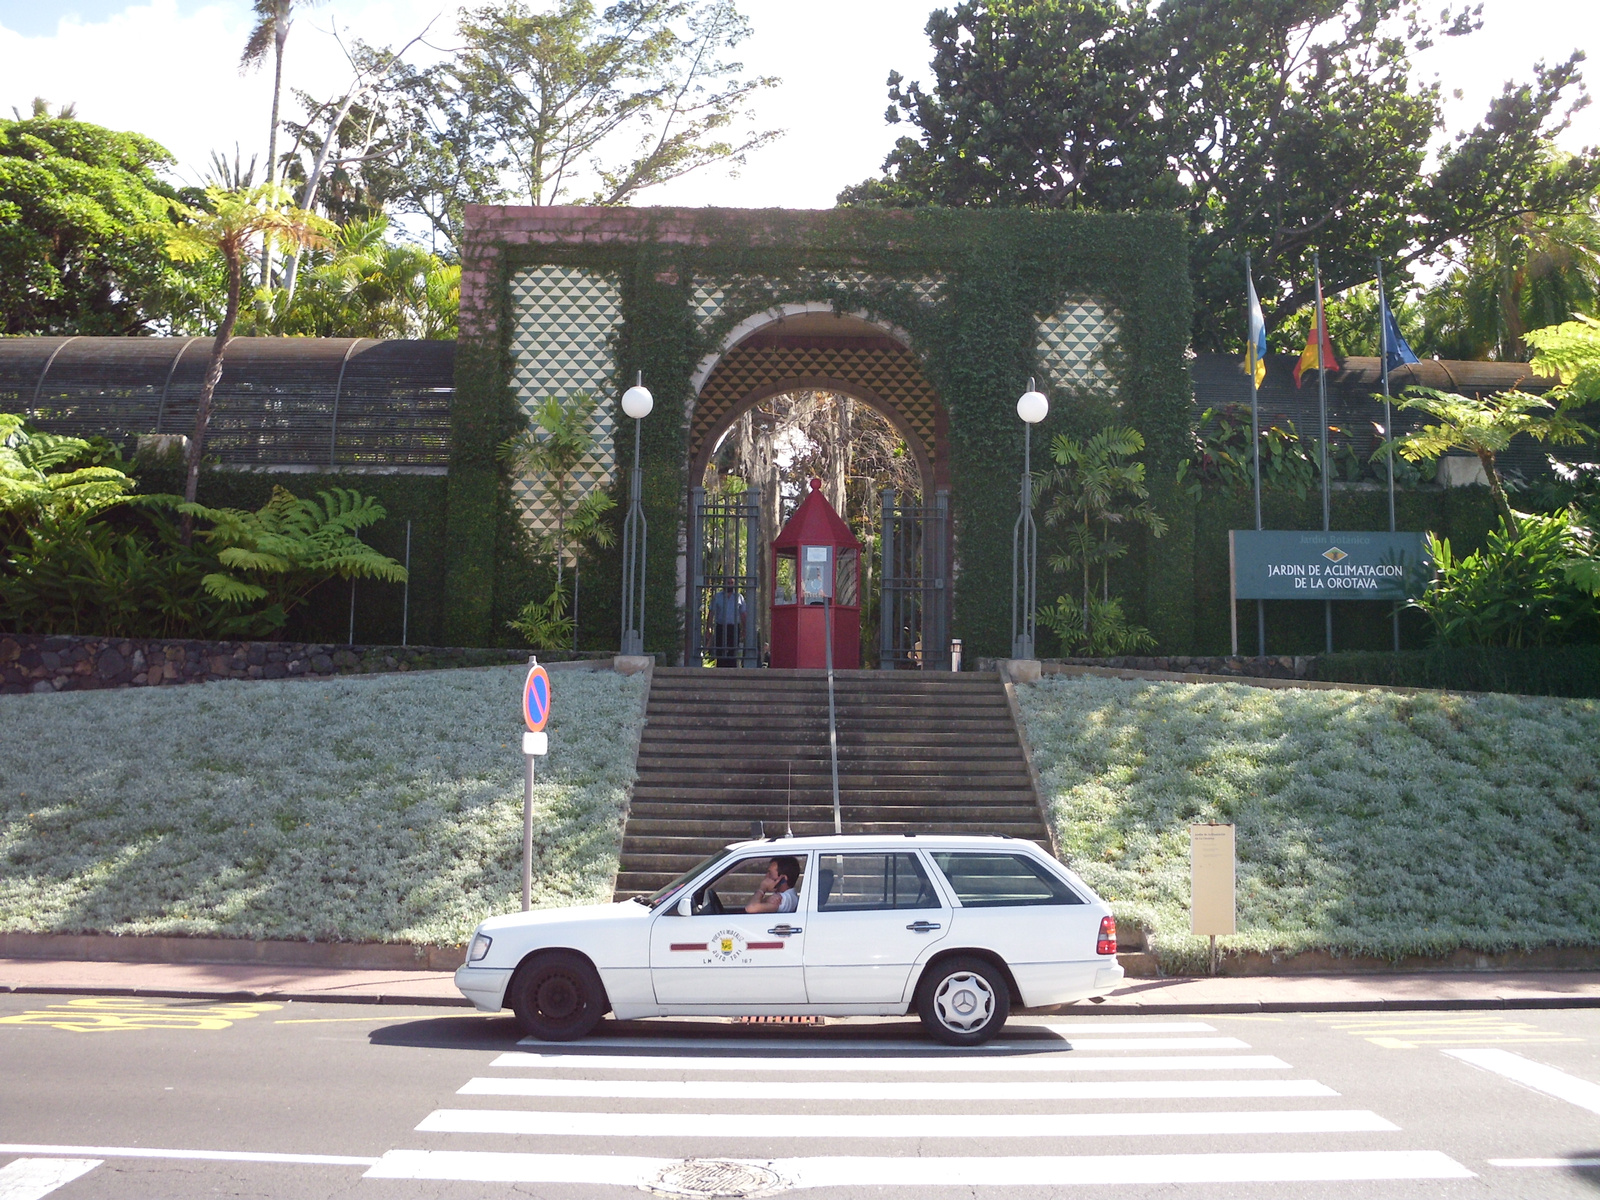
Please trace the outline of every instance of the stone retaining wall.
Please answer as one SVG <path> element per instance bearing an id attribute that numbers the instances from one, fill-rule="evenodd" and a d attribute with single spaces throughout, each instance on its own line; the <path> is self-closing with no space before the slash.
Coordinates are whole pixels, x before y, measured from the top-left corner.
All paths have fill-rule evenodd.
<path id="1" fill-rule="evenodd" d="M 1047 674 L 1051 664 L 1111 669 L 1264 678 L 1312 680 L 1316 656 L 1120 656 L 1105 658 L 1067 658 L 1043 660 Z M 984 658 L 978 661 L 979 670 L 994 670 L 999 660 Z"/>
<path id="2" fill-rule="evenodd" d="M 136 639 L 0 634 L 0 695 L 196 683 L 222 679 L 282 679 L 519 663 L 527 661 L 527 650 L 380 646 L 352 646 L 306 643 L 210 641 L 179 639 Z M 540 654 L 541 661 L 560 661 L 580 657 L 612 658 L 611 653 L 575 656 L 569 653 Z"/>

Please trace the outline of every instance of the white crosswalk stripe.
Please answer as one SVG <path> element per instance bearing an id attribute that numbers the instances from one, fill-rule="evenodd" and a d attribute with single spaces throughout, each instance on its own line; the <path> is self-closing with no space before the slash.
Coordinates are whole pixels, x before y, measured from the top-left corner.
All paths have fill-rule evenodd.
<path id="1" fill-rule="evenodd" d="M 436 1108 L 416 1125 L 417 1144 L 389 1151 L 368 1171 L 369 1178 L 540 1184 L 572 1183 L 671 1192 L 671 1173 L 711 1161 L 765 1180 L 761 1193 L 818 1187 L 983 1189 L 1030 1186 L 1460 1179 L 1473 1172 L 1443 1153 L 1394 1142 L 1404 1131 L 1378 1112 L 1337 1105 L 1338 1092 L 1315 1079 L 1289 1077 L 1292 1066 L 1202 1022 L 1128 1021 L 1023 1024 L 1008 1040 L 969 1051 L 905 1040 L 853 1040 L 843 1031 L 815 1037 L 602 1037 L 560 1049 L 530 1040 L 492 1058 L 491 1073 L 472 1077 L 457 1092 L 468 1105 Z M 1287 1136 L 1269 1151 L 1245 1139 Z M 1160 1111 L 1140 1111 L 1155 1101 L 1172 1101 Z M 1130 1152 L 1103 1153 L 1109 1141 Z"/>
<path id="2" fill-rule="evenodd" d="M 0 1200 L 39 1200 L 61 1187 L 100 1166 L 102 1160 L 67 1158 L 24 1158 L 15 1159 L 0 1168 Z"/>

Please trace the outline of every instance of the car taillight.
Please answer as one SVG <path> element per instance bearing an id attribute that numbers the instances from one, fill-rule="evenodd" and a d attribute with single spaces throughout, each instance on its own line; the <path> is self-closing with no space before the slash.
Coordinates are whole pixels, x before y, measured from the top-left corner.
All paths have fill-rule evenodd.
<path id="1" fill-rule="evenodd" d="M 1115 955 L 1117 951 L 1117 937 L 1114 917 L 1107 915 L 1101 920 L 1097 942 L 1096 953 L 1102 955 Z"/>

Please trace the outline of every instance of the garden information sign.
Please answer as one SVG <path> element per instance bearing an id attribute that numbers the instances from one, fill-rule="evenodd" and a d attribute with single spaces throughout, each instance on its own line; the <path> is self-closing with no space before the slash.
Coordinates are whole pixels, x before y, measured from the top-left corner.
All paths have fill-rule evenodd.
<path id="1" fill-rule="evenodd" d="M 1420 595 L 1433 575 L 1433 563 L 1427 551 L 1426 534 L 1413 532 L 1233 531 L 1229 535 L 1234 599 L 1364 600 L 1401 601 Z"/>

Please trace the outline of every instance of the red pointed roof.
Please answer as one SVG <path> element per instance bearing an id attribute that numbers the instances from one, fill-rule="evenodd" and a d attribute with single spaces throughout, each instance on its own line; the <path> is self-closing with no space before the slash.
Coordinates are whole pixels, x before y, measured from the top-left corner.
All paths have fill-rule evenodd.
<path id="1" fill-rule="evenodd" d="M 810 490 L 772 543 L 774 549 L 795 549 L 802 545 L 826 545 L 838 548 L 861 550 L 862 546 L 821 492 L 821 480 L 813 477 L 810 481 Z"/>

